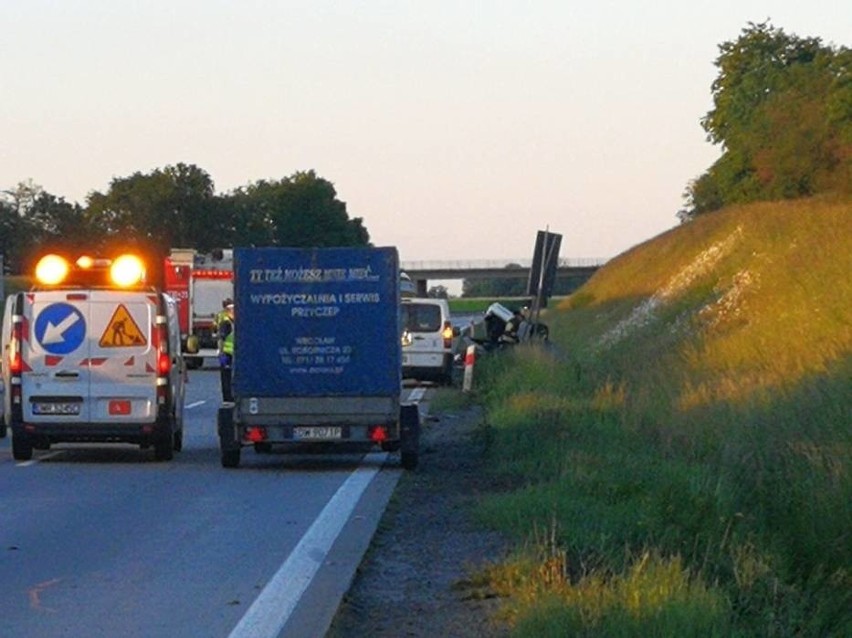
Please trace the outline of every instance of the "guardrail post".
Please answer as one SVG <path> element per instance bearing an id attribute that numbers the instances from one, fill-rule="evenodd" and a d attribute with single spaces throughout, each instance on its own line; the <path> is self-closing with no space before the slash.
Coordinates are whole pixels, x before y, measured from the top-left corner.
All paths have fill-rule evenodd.
<path id="1" fill-rule="evenodd" d="M 464 362 L 464 373 L 462 390 L 466 393 L 472 391 L 473 374 L 476 346 L 474 345 L 469 345 L 466 350 Z"/>

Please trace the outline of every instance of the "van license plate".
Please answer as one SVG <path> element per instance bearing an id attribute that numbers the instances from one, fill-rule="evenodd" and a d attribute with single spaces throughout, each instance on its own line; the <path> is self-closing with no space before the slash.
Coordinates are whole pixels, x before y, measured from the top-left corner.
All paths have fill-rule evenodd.
<path id="1" fill-rule="evenodd" d="M 293 427 L 293 435 L 294 439 L 305 440 L 317 440 L 338 439 L 342 438 L 342 428 L 338 426 L 314 426 L 310 427 Z"/>
<path id="2" fill-rule="evenodd" d="M 38 415 L 53 415 L 58 416 L 79 415 L 80 411 L 80 403 L 60 403 L 53 402 L 49 403 L 33 403 L 33 414 Z"/>

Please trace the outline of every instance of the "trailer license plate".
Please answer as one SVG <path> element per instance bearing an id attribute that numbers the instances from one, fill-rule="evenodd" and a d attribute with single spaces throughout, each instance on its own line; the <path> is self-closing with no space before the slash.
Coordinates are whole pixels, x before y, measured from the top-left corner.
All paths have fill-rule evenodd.
<path id="1" fill-rule="evenodd" d="M 313 426 L 309 427 L 293 427 L 293 435 L 294 439 L 305 440 L 319 440 L 338 439 L 342 438 L 342 428 L 338 426 Z"/>
<path id="2" fill-rule="evenodd" d="M 49 402 L 43 403 L 33 403 L 33 413 L 37 415 L 52 415 L 56 416 L 79 415 L 80 411 L 80 403 L 75 403 Z"/>

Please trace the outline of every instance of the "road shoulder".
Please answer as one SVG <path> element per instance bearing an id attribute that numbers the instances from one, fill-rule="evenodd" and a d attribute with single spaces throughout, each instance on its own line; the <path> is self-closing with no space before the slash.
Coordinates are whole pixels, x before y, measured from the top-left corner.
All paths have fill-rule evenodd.
<path id="1" fill-rule="evenodd" d="M 422 428 L 420 465 L 416 471 L 403 476 L 379 525 L 370 547 L 328 633 L 328 638 L 345 638 L 357 636 L 426 638 L 438 635 L 477 638 L 504 636 L 509 632 L 494 618 L 500 601 L 466 585 L 476 570 L 505 556 L 507 545 L 500 535 L 477 526 L 472 516 L 472 508 L 480 494 L 489 488 L 483 473 L 483 453 L 475 433 L 482 419 L 479 408 L 465 408 L 427 418 Z"/>

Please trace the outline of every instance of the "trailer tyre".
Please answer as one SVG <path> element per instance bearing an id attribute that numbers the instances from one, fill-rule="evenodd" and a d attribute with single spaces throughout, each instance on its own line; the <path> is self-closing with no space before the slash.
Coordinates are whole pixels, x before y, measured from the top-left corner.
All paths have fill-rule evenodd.
<path id="1" fill-rule="evenodd" d="M 4 423 L 0 423 L 0 438 L 6 438 L 7 434 L 7 427 Z"/>
<path id="2" fill-rule="evenodd" d="M 221 451 L 221 463 L 223 468 L 237 468 L 240 463 L 241 449 L 227 449 Z"/>
<path id="3" fill-rule="evenodd" d="M 407 452 L 403 451 L 401 454 L 401 465 L 403 469 L 408 470 L 413 470 L 417 468 L 418 462 L 418 453 L 414 452 Z"/>
<path id="4" fill-rule="evenodd" d="M 400 446 L 401 464 L 404 469 L 409 470 L 415 469 L 418 463 L 420 431 L 420 424 L 419 409 L 416 403 L 408 403 L 400 405 Z"/>
<path id="5" fill-rule="evenodd" d="M 14 459 L 18 461 L 27 461 L 32 459 L 33 453 L 33 446 L 31 441 L 27 435 L 23 434 L 18 434 L 13 431 L 12 436 L 12 454 Z"/>

